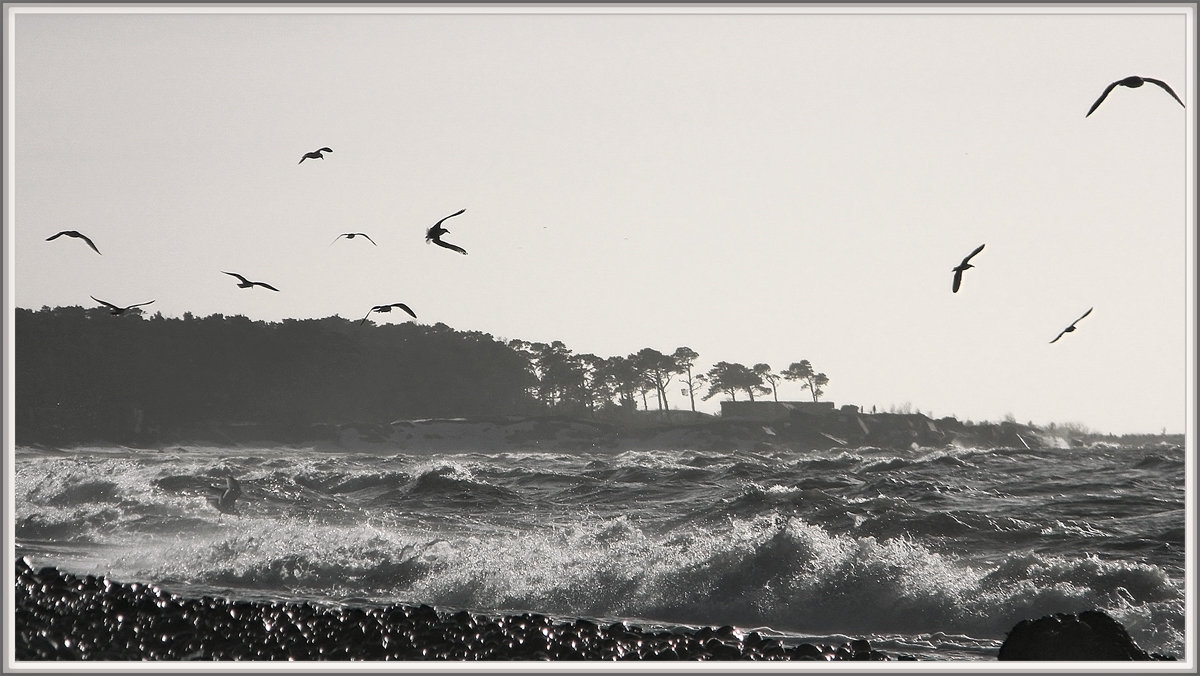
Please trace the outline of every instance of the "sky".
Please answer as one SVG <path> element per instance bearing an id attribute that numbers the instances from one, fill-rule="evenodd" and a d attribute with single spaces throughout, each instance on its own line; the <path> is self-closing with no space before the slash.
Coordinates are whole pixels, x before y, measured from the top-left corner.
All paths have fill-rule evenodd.
<path id="1" fill-rule="evenodd" d="M 1195 46 L 1190 7 L 961 7 L 660 9 L 339 7 L 314 11 L 284 5 L 245 13 L 226 8 L 39 11 L 36 4 L 8 17 L 9 132 L 5 222 L 7 307 L 96 306 L 90 296 L 174 317 L 220 313 L 266 320 L 364 316 L 372 306 L 404 301 L 423 323 L 565 346 L 603 357 L 690 346 L 702 371 L 719 361 L 769 364 L 776 372 L 804 359 L 829 377 L 823 401 L 964 419 L 1072 423 L 1105 433 L 1183 432 L 1194 410 Z M 1107 85 L 1132 74 L 1167 81 L 1187 108 L 1155 86 L 1117 87 L 1090 117 L 1084 115 Z M 444 238 L 470 252 L 465 256 L 424 242 L 425 228 L 461 208 Z M 982 243 L 958 293 L 951 293 L 952 267 Z M 45 239 L 60 230 L 79 230 L 94 240 L 102 256 L 71 238 Z M 780 383 L 780 400 L 810 400 L 797 382 Z M 226 270 L 281 289 L 240 289 Z M 1048 341 L 1093 306 L 1074 333 Z M 345 232 L 365 232 L 379 244 L 338 238 Z M 321 160 L 298 160 L 321 146 L 334 149 Z M 375 322 L 413 321 L 394 313 L 371 316 Z M 675 382 L 671 407 L 688 406 Z M 718 411 L 721 394 L 699 405 Z"/>

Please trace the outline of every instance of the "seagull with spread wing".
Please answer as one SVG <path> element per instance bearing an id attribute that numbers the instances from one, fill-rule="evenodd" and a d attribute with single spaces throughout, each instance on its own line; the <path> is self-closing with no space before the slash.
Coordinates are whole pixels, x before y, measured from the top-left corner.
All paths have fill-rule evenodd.
<path id="1" fill-rule="evenodd" d="M 1076 324 L 1091 313 L 1094 308 L 1090 308 L 1086 312 L 1077 319 L 1069 326 L 1059 333 L 1057 337 L 1049 342 L 1052 344 L 1058 341 L 1061 337 L 1067 333 L 1074 332 L 1076 329 Z"/>
<path id="2" fill-rule="evenodd" d="M 427 243 L 432 242 L 440 246 L 456 251 L 465 255 L 467 251 L 461 247 L 442 241 L 441 236 L 449 231 L 442 226 L 443 222 L 450 218 L 464 213 L 466 209 L 462 209 L 440 220 L 427 230 L 426 239 Z"/>
<path id="3" fill-rule="evenodd" d="M 333 153 L 332 149 L 327 147 L 322 147 L 317 150 L 310 152 L 304 154 L 298 163 L 302 163 L 306 159 L 323 159 L 323 152 Z"/>
<path id="4" fill-rule="evenodd" d="M 360 322 L 360 326 L 363 324 L 372 312 L 389 313 L 393 307 L 402 310 L 414 318 L 417 318 L 416 314 L 404 303 L 392 303 L 394 304 L 374 306 Z"/>
<path id="5" fill-rule="evenodd" d="M 99 303 L 108 307 L 111 315 L 120 315 L 129 310 L 138 307 L 150 304 L 156 301 L 153 300 L 124 307 L 118 306 L 91 296 L 92 299 Z"/>
<path id="6" fill-rule="evenodd" d="M 334 243 L 339 239 L 343 237 L 348 239 L 352 239 L 358 236 L 363 237 L 369 241 L 374 245 L 378 246 L 371 237 L 365 233 L 357 232 L 359 233 L 344 233 L 337 236 L 330 244 L 330 246 Z"/>
<path id="7" fill-rule="evenodd" d="M 278 289 L 264 282 L 251 281 L 239 274 L 236 273 L 221 271 L 225 274 L 233 276 L 240 280 L 237 286 L 240 288 L 249 288 L 255 286 L 261 286 L 274 291 L 279 291 Z"/>
<path id="8" fill-rule="evenodd" d="M 969 263 L 970 259 L 982 251 L 985 245 L 982 244 L 963 259 L 960 264 L 952 269 L 954 273 L 952 291 L 957 293 L 960 287 L 963 272 L 968 269 L 975 267 Z"/>
<path id="9" fill-rule="evenodd" d="M 1175 99 L 1182 106 L 1184 105 L 1182 101 L 1171 88 L 1169 85 L 1162 81 L 1152 78 L 1136 76 L 1130 76 L 1112 83 L 1111 83 L 1094 103 L 1089 110 L 1085 117 L 1090 116 L 1098 107 L 1115 87 L 1120 86 L 1131 88 L 1137 88 L 1146 83 L 1151 83 L 1157 85 L 1163 89 Z"/>
<path id="10" fill-rule="evenodd" d="M 71 230 L 58 232 L 57 234 L 48 237 L 46 241 L 51 241 L 61 236 L 65 235 L 71 237 L 82 239 L 91 248 L 98 254 L 101 253 L 91 239 L 85 235 L 77 231 Z"/>

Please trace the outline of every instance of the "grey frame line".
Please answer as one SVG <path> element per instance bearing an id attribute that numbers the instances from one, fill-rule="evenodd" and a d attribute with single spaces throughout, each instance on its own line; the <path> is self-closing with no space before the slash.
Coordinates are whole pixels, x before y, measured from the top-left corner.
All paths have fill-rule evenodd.
<path id="1" fill-rule="evenodd" d="M 13 451 L 12 408 L 11 369 L 14 359 L 11 320 L 15 308 L 11 300 L 11 241 L 13 225 L 9 220 L 10 206 L 6 206 L 4 212 L 5 229 L 0 249 L 4 256 L 6 272 L 0 285 L 3 289 L 4 337 L 0 345 L 0 364 L 3 368 L 4 388 L 0 392 L 0 403 L 3 407 L 3 435 L 4 442 L 3 475 L 7 478 L 0 483 L 0 489 L 4 494 L 3 510 L 4 516 L 0 525 L 0 535 L 7 546 L 5 559 L 0 565 L 10 581 L 14 578 L 14 551 L 15 525 L 11 519 Z M 599 4 L 608 7 L 636 7 L 644 3 L 569 3 L 535 0 L 519 3 L 489 2 L 457 3 L 387 2 L 383 0 L 361 0 L 343 5 L 331 3 L 297 3 L 280 0 L 260 0 L 254 4 L 269 7 L 286 7 L 302 5 L 327 5 L 350 8 L 373 8 L 391 6 L 423 6 L 444 4 L 477 7 L 486 11 L 490 5 L 505 6 L 516 4 L 544 7 L 575 7 Z M 164 3 L 151 0 L 131 0 L 120 3 L 60 3 L 47 0 L 28 0 L 23 2 L 4 2 L 0 18 L 0 34 L 7 39 L 11 18 L 9 8 L 37 7 L 86 8 L 121 6 L 187 8 L 235 7 L 249 3 L 194 2 L 180 3 Z M 894 8 L 901 7 L 1044 7 L 1045 3 L 971 3 L 930 1 L 918 3 L 890 2 L 861 3 L 791 2 L 767 0 L 739 5 L 745 8 L 818 7 Z M 1054 5 L 1093 7 L 1129 6 L 1139 8 L 1192 8 L 1191 29 L 1194 35 L 1200 34 L 1200 3 L 1099 3 L 1076 0 L 1062 0 Z M 4 44 L 0 56 L 0 65 L 4 66 L 4 85 L 0 90 L 0 106 L 2 113 L 4 148 L 11 146 L 10 131 L 14 122 L 9 104 L 9 44 Z M 237 665 L 218 665 L 215 670 L 225 674 L 295 673 L 295 665 L 279 665 L 269 669 L 238 670 Z M 12 631 L 4 631 L 0 643 L 3 648 L 3 658 L 0 662 L 0 673 L 36 673 L 28 669 L 9 670 L 9 659 L 14 649 Z M 161 665 L 173 667 L 162 671 L 138 668 L 137 673 L 212 673 L 215 668 L 198 665 Z M 1187 493 L 1187 515 L 1188 532 L 1194 541 L 1196 525 L 1196 502 L 1195 489 Z M 1011 668 L 1002 669 L 985 664 L 981 666 L 971 664 L 962 672 L 938 669 L 938 673 L 1015 673 Z M 411 673 L 481 673 L 464 665 L 462 670 L 440 668 L 425 672 L 402 667 L 410 665 L 389 665 L 390 669 Z M 6 197 L 12 173 L 16 168 L 7 151 L 0 173 Z M 11 617 L 12 587 L 9 583 L 0 592 L 3 602 L 4 619 Z M 1134 664 L 1122 669 L 1121 673 L 1195 673 L 1165 668 L 1139 672 L 1136 667 L 1149 665 Z M 611 670 L 584 666 L 564 669 L 564 673 L 596 673 Z M 676 0 L 663 0 L 655 4 L 689 7 L 709 5 Z M 1199 578 L 1195 565 L 1189 572 L 1187 583 L 1194 594 Z M 1194 460 L 1190 477 L 1194 489 L 1200 479 L 1200 467 Z M 1186 658 L 1196 661 L 1195 634 L 1193 630 Z M 1191 254 L 1194 262 L 1200 255 L 1200 237 L 1193 237 Z M 682 667 L 677 669 L 655 669 L 654 673 L 690 673 L 696 670 Z M 1195 101 L 1195 76 L 1187 85 L 1185 97 Z M 820 671 L 804 669 L 804 673 L 836 674 L 847 673 L 847 669 Z M 54 665 L 55 671 L 73 673 L 67 666 L 81 667 L 87 665 L 68 665 L 63 663 Z M 1192 630 L 1196 625 L 1196 608 L 1189 607 Z M 344 673 L 348 670 L 334 665 L 326 673 Z M 103 670 L 122 673 L 124 668 L 119 664 Z M 756 670 L 730 669 L 734 673 L 761 673 Z M 1182 263 L 1186 267 L 1189 251 L 1181 250 Z M 1098 673 L 1094 670 L 1076 669 L 1066 673 Z M 1191 389 L 1185 384 L 1182 400 L 1187 401 Z M 1006 12 L 993 14 L 985 12 L 979 16 L 1009 16 Z M 1194 315 L 1191 329 L 1194 336 L 1198 325 Z M 1189 116 L 1194 121 L 1193 106 L 1188 106 Z M 620 669 L 617 673 L 637 673 L 631 670 Z M 316 670 L 302 669 L 307 673 L 323 673 Z M 1191 448 L 1195 449 L 1195 439 L 1191 437 Z M 1200 145 L 1191 149 L 1200 154 Z M 1037 673 L 1020 669 L 1017 673 Z M 1184 316 L 1189 308 L 1185 299 Z M 1045 16 L 1060 16 L 1056 12 Z M 1061 15 L 1079 16 L 1065 12 Z"/>

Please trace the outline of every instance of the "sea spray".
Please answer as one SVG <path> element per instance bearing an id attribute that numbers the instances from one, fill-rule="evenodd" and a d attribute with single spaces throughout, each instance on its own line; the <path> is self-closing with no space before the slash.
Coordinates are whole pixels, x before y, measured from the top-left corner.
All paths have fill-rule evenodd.
<path id="1" fill-rule="evenodd" d="M 76 570 L 236 597 L 331 601 L 351 598 L 468 608 L 697 625 L 763 627 L 790 635 L 855 635 L 928 647 L 932 653 L 982 657 L 1019 619 L 1099 607 L 1119 619 L 1146 650 L 1180 653 L 1183 645 L 1183 449 L 884 449 L 862 448 L 809 453 L 670 451 L 598 453 L 340 453 L 292 448 L 179 448 L 159 452 L 128 449 L 45 450 L 18 448 L 15 465 L 17 550 Z M 227 472 L 244 486 L 239 516 L 220 514 L 204 500 Z"/>

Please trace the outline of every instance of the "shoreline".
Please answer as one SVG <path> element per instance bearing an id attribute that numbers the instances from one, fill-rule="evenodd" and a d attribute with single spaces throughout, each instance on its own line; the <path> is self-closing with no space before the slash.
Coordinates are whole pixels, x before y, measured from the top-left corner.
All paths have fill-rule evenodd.
<path id="1" fill-rule="evenodd" d="M 320 604 L 308 601 L 244 601 L 212 596 L 185 597 L 146 583 L 124 583 L 91 575 L 80 577 L 48 565 L 34 569 L 28 557 L 19 557 L 15 566 L 15 658 L 19 661 L 500 661 L 866 661 L 979 662 L 1033 660 L 1176 661 L 1176 657 L 1140 650 L 1121 625 L 1103 612 L 1092 611 L 1024 620 L 1014 626 L 992 660 L 947 660 L 876 650 L 866 639 L 852 639 L 836 644 L 788 641 L 729 626 L 666 630 L 649 628 L 623 621 L 602 624 L 588 620 L 553 617 L 532 612 L 505 615 L 439 610 L 427 605 Z"/>
<path id="2" fill-rule="evenodd" d="M 944 448 L 996 448 L 1067 449 L 1095 444 L 1183 446 L 1184 435 L 1115 435 L 1082 434 L 1011 422 L 964 423 L 954 418 L 933 419 L 921 414 L 872 414 L 838 411 L 823 415 L 798 413 L 775 419 L 724 418 L 673 411 L 666 415 L 648 414 L 615 419 L 556 416 L 516 416 L 396 420 L 388 423 L 350 422 L 291 425 L 251 422 L 217 422 L 166 432 L 158 431 L 111 439 L 66 439 L 43 433 L 22 433 L 17 445 L 39 448 L 67 448 L 91 445 L 117 445 L 154 451 L 187 444 L 232 447 L 255 445 L 305 446 L 324 451 L 453 452 L 581 451 L 618 452 L 637 450 L 760 451 L 780 450 L 798 452 L 872 447 L 885 449 Z"/>
<path id="3" fill-rule="evenodd" d="M 623 622 L 602 625 L 585 619 L 563 619 L 529 612 L 516 615 L 488 615 L 465 611 L 445 612 L 426 605 L 325 605 L 308 602 L 236 601 L 214 596 L 184 597 L 144 583 L 124 583 L 90 575 L 79 577 L 50 566 L 34 568 L 24 556 L 16 562 L 16 660 L 141 660 L 222 661 L 228 660 L 371 661 L 624 661 L 628 660 L 918 661 L 914 655 L 886 654 L 872 648 L 867 640 L 855 639 L 839 645 L 802 643 L 791 645 L 753 631 L 745 632 L 728 625 L 687 631 L 654 630 Z"/>

